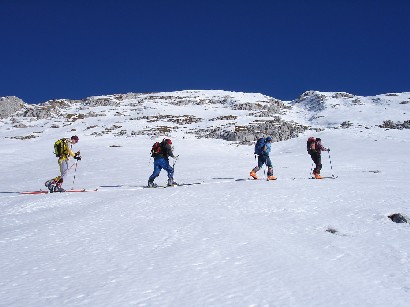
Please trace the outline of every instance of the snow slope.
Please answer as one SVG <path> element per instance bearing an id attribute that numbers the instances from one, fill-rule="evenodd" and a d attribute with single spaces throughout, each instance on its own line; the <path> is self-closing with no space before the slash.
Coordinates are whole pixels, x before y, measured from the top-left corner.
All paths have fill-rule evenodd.
<path id="1" fill-rule="evenodd" d="M 203 184 L 163 189 L 142 189 L 152 171 L 152 163 L 148 154 L 155 137 L 144 135 L 123 137 L 107 134 L 98 137 L 81 131 L 99 120 L 108 126 L 117 121 L 114 115 L 77 122 L 70 126 L 51 129 L 49 121 L 27 122 L 28 128 L 14 128 L 6 121 L 1 125 L 0 232 L 0 306 L 7 306 L 346 306 L 407 306 L 410 298 L 410 225 L 393 223 L 388 217 L 392 212 L 410 216 L 408 188 L 410 130 L 386 130 L 360 119 L 361 124 L 370 127 L 365 129 L 356 125 L 348 129 L 331 129 L 327 123 L 345 121 L 345 116 L 357 123 L 355 109 L 345 108 L 339 117 L 337 109 L 331 108 L 333 119 L 315 121 L 314 126 L 324 129 L 318 133 L 309 131 L 295 139 L 273 144 L 271 156 L 277 181 L 234 181 L 246 177 L 255 165 L 252 147 L 211 139 L 199 139 L 177 131 L 173 136 L 175 153 L 181 155 L 175 166 L 175 180 L 184 183 L 199 182 Z M 78 133 L 80 141 L 73 150 L 80 149 L 83 157 L 76 169 L 66 181 L 66 187 L 100 188 L 97 192 L 36 195 L 20 195 L 12 192 L 43 188 L 43 182 L 56 175 L 57 164 L 52 154 L 52 143 L 63 134 Z M 319 136 L 330 150 L 331 166 L 328 153 L 323 153 L 323 176 L 337 175 L 338 179 L 308 180 L 312 162 L 305 149 L 305 139 L 311 135 Z M 315 112 L 296 105 L 286 116 L 308 120 Z M 25 140 L 11 139 L 11 135 L 37 132 L 38 138 Z M 191 115 L 200 108 L 181 106 Z M 402 109 L 392 115 L 407 112 L 408 104 L 401 104 Z M 162 172 L 157 183 L 165 183 L 166 175 Z M 400 121 L 408 119 L 397 116 L 389 119 Z M 173 107 L 175 114 L 186 114 Z"/>

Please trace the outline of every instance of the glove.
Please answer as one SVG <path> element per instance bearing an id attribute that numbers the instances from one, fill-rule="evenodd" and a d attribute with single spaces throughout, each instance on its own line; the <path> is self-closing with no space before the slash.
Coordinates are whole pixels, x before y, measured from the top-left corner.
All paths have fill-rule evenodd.
<path id="1" fill-rule="evenodd" d="M 176 160 L 179 160 L 179 155 L 173 157 L 175 161 Z"/>
<path id="2" fill-rule="evenodd" d="M 330 149 L 328 147 L 327 151 L 330 152 Z"/>
<path id="3" fill-rule="evenodd" d="M 81 157 L 78 152 L 77 152 L 74 157 L 74 159 L 78 160 L 76 161 L 81 160 Z"/>

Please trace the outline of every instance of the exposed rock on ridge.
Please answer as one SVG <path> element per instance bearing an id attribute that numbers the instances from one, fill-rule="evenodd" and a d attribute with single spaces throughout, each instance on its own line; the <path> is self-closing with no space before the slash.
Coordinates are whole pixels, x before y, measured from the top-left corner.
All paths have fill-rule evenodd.
<path id="1" fill-rule="evenodd" d="M 24 107 L 24 102 L 20 98 L 13 96 L 7 96 L 5 97 L 0 97 L 0 118 L 5 118 L 15 113 Z"/>

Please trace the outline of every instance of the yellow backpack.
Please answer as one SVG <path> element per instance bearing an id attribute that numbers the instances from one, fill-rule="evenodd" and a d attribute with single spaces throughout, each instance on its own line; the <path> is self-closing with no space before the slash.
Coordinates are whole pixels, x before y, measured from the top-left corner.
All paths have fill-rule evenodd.
<path id="1" fill-rule="evenodd" d="M 61 157 L 65 155 L 68 155 L 68 151 L 67 140 L 63 138 L 58 140 L 54 143 L 54 152 L 56 156 L 57 157 Z"/>

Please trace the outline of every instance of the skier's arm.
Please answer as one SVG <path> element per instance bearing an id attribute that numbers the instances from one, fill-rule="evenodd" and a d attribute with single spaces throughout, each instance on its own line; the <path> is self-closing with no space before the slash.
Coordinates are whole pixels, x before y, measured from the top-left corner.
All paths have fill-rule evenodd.
<path id="1" fill-rule="evenodd" d="M 323 151 L 328 151 L 328 148 L 325 148 L 321 143 L 320 146 L 320 150 Z"/>
<path id="2" fill-rule="evenodd" d="M 267 144 L 264 146 L 263 155 L 268 156 L 269 156 L 269 154 L 271 150 L 271 148 L 270 144 Z"/>
<path id="3" fill-rule="evenodd" d="M 175 158 L 174 154 L 173 153 L 172 148 L 169 144 L 165 144 L 167 145 L 165 146 L 167 155 L 169 157 Z"/>
<path id="4" fill-rule="evenodd" d="M 69 155 L 69 156 L 73 157 L 81 155 L 80 154 L 80 152 L 79 151 L 75 153 L 71 150 L 71 147 L 69 141 L 65 144 L 67 145 L 67 149 L 69 149 L 67 151 Z"/>
<path id="5" fill-rule="evenodd" d="M 69 146 L 68 151 L 69 155 L 72 157 L 76 156 L 75 155 Z"/>

